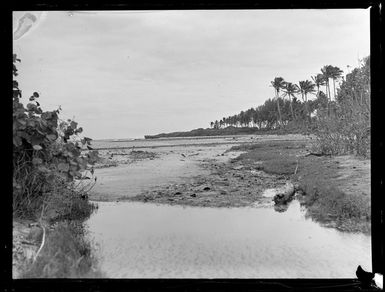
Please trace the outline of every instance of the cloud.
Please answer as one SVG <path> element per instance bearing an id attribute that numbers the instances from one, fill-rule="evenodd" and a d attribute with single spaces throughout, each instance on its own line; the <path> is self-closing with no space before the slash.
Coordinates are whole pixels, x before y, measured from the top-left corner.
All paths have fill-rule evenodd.
<path id="1" fill-rule="evenodd" d="M 179 128 L 206 127 L 210 121 L 262 103 L 272 95 L 270 80 L 279 75 L 292 82 L 308 79 L 325 64 L 333 64 L 342 68 L 348 64 L 355 65 L 358 51 L 362 56 L 369 53 L 369 14 L 367 10 L 273 10 L 238 11 L 226 10 L 216 11 L 191 10 L 185 11 L 127 12 L 100 12 L 87 14 L 75 13 L 71 16 L 63 12 L 48 12 L 45 22 L 32 32 L 15 43 L 14 50 L 22 60 L 20 67 L 20 85 L 25 92 L 42 91 L 42 104 L 65 106 L 65 114 L 77 116 L 95 138 L 122 138 L 149 133 L 175 131 Z"/>

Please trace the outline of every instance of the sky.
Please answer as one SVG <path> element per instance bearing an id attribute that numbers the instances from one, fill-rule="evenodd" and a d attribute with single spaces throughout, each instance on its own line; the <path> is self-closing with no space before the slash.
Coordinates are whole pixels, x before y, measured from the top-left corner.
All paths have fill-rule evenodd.
<path id="1" fill-rule="evenodd" d="M 220 10 L 126 11 L 32 12 L 25 17 L 26 12 L 14 12 L 14 33 L 13 50 L 22 61 L 17 65 L 19 72 L 18 81 L 25 100 L 36 90 L 40 95 L 40 104 L 44 110 L 52 110 L 62 107 L 61 118 L 75 119 L 84 130 L 84 135 L 96 139 L 110 139 L 141 138 L 145 135 L 210 127 L 211 121 L 236 114 L 243 110 L 263 104 L 265 100 L 274 96 L 274 91 L 269 82 L 276 77 L 283 77 L 286 81 L 297 83 L 301 80 L 311 79 L 325 65 L 338 66 L 345 72 L 358 65 L 358 59 L 370 54 L 370 27 L 369 10 L 359 9 L 341 10 Z"/>

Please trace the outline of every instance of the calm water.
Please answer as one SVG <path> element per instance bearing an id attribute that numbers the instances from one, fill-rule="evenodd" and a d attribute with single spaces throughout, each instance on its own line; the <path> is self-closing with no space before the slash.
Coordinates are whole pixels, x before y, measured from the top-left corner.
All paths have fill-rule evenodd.
<path id="1" fill-rule="evenodd" d="M 99 210 L 88 220 L 88 228 L 91 236 L 98 247 L 97 252 L 101 267 L 108 277 L 117 278 L 271 278 L 281 277 L 290 278 L 304 277 L 319 278 L 355 278 L 355 268 L 360 265 L 367 270 L 371 270 L 371 248 L 370 237 L 362 234 L 350 234 L 341 232 L 331 228 L 325 228 L 305 217 L 297 201 L 293 201 L 287 211 L 282 213 L 276 212 L 271 207 L 227 208 L 206 208 L 173 206 L 125 202 L 119 203 L 99 202 Z"/>
<path id="2" fill-rule="evenodd" d="M 278 140 L 282 139 L 282 136 L 276 135 L 265 135 L 261 136 L 249 135 L 237 135 L 235 136 L 215 136 L 209 137 L 205 136 L 199 137 L 191 137 L 148 139 L 115 140 L 96 140 L 92 141 L 92 147 L 96 149 L 129 148 L 138 148 L 136 149 L 145 148 L 167 147 L 172 146 L 183 146 L 213 144 L 238 144 L 244 142 L 252 142 L 258 140 Z M 285 139 L 290 140 L 295 140 L 300 139 L 298 135 L 285 135 Z"/>

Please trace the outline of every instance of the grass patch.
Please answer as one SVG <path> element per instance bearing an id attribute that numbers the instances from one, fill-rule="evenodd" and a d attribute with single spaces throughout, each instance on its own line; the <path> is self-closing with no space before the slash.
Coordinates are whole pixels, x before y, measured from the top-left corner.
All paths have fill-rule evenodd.
<path id="1" fill-rule="evenodd" d="M 299 172 L 297 178 L 300 188 L 304 193 L 302 202 L 307 208 L 308 215 L 319 222 L 333 225 L 339 229 L 345 231 L 370 233 L 371 227 L 371 217 L 370 196 L 355 193 L 347 194 L 340 190 L 336 178 L 337 171 L 336 166 L 332 164 L 328 158 L 304 158 L 299 165 Z"/>
<path id="2" fill-rule="evenodd" d="M 293 157 L 282 157 L 278 159 L 273 159 L 266 161 L 263 162 L 262 166 L 262 170 L 268 173 L 276 174 L 291 175 L 295 172 L 295 170 L 297 163 L 296 159 Z"/>
<path id="3" fill-rule="evenodd" d="M 32 263 L 27 270 L 22 273 L 21 278 L 90 278 L 103 277 L 102 273 L 94 268 L 96 265 L 96 260 L 92 255 L 91 250 L 92 250 L 90 242 L 85 239 L 84 230 L 81 224 L 77 222 L 60 222 L 53 232 L 48 233 L 46 242 L 35 262 Z"/>
<path id="4" fill-rule="evenodd" d="M 231 148 L 230 151 L 247 151 L 247 153 L 243 153 L 232 161 L 242 161 L 243 164 L 253 165 L 258 161 L 262 163 L 255 167 L 268 173 L 284 175 L 290 175 L 294 174 L 297 164 L 297 159 L 295 155 L 298 151 L 298 150 L 306 147 L 306 143 L 300 143 L 293 141 L 287 142 L 286 140 L 281 142 L 254 143 L 238 145 Z"/>
<path id="5" fill-rule="evenodd" d="M 301 186 L 306 194 L 304 197 L 303 203 L 307 206 L 308 214 L 309 215 L 316 220 L 322 223 L 329 223 L 334 222 L 337 228 L 346 231 L 370 233 L 370 220 L 371 216 L 370 212 L 370 201 L 361 195 L 353 194 L 348 195 L 342 192 L 333 186 L 329 187 L 327 183 L 315 182 L 302 184 Z"/>
<path id="6" fill-rule="evenodd" d="M 344 231 L 369 233 L 371 228 L 370 223 L 371 218 L 370 197 L 357 193 L 347 194 L 341 191 L 341 183 L 339 180 L 339 165 L 335 163 L 328 157 L 319 157 L 313 156 L 303 157 L 298 160 L 297 156 L 302 150 L 307 147 L 306 143 L 293 141 L 265 141 L 267 142 L 242 144 L 231 148 L 230 151 L 247 151 L 234 159 L 233 162 L 238 161 L 247 166 L 273 174 L 290 176 L 289 177 L 298 182 L 300 188 L 305 194 L 301 200 L 303 204 L 307 207 L 307 215 L 318 221 L 335 227 Z M 297 174 L 294 173 L 297 168 Z"/>
<path id="7" fill-rule="evenodd" d="M 238 145 L 232 147 L 227 151 L 243 151 L 260 150 L 262 149 L 269 152 L 269 148 L 280 149 L 282 150 L 287 149 L 300 149 L 305 148 L 307 144 L 305 143 L 300 142 L 296 141 L 279 141 L 269 142 L 265 141 L 267 142 L 250 143 L 246 143 Z"/>
<path id="8" fill-rule="evenodd" d="M 45 216 L 48 222 L 54 222 L 66 220 L 81 220 L 83 221 L 89 218 L 92 213 L 97 207 L 94 203 L 89 202 L 87 194 L 83 194 L 71 189 L 63 189 L 61 193 L 57 193 L 51 194 L 47 201 L 47 213 Z"/>

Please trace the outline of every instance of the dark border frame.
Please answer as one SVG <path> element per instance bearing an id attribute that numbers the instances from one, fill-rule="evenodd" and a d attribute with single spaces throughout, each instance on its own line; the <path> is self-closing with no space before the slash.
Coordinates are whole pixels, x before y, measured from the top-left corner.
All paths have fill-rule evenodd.
<path id="1" fill-rule="evenodd" d="M 152 10 L 165 9 L 170 10 L 185 9 L 344 9 L 367 8 L 371 7 L 370 14 L 371 78 L 371 129 L 372 133 L 371 150 L 372 155 L 371 164 L 372 258 L 372 272 L 384 273 L 384 234 L 380 231 L 384 229 L 384 176 L 381 169 L 384 158 L 384 122 L 381 117 L 382 103 L 385 98 L 384 86 L 385 82 L 384 65 L 385 32 L 384 21 L 385 0 L 352 0 L 348 2 L 338 2 L 331 0 L 319 0 L 315 1 L 297 0 L 286 1 L 282 0 L 256 0 L 242 1 L 230 0 L 217 2 L 213 0 L 203 2 L 187 0 L 164 0 L 153 3 L 147 0 L 130 3 L 120 0 L 115 0 L 108 3 L 99 3 L 58 0 L 54 1 L 43 0 L 45 3 L 34 0 L 25 3 L 18 1 L 6 7 L 6 16 L 1 18 L 3 35 L 5 45 L 3 55 L 8 62 L 6 66 L 1 66 L 5 74 L 9 79 L 6 85 L 10 96 L 12 91 L 12 54 L 12 11 L 23 10 L 141 10 Z M 151 279 L 147 280 L 137 279 L 100 279 L 96 280 L 86 279 L 60 279 L 56 280 L 48 279 L 12 280 L 11 270 L 12 256 L 12 209 L 12 188 L 11 184 L 12 178 L 12 138 L 10 134 L 7 138 L 6 152 L 9 159 L 5 165 L 6 181 L 7 190 L 6 203 L 1 205 L 8 207 L 2 209 L 6 219 L 6 235 L 5 242 L 1 241 L 3 248 L 2 272 L 5 291 L 65 291 L 70 290 L 79 291 L 122 291 L 131 290 L 135 291 L 150 290 L 199 291 L 205 290 L 216 291 L 251 290 L 255 291 L 270 290 L 276 291 L 285 290 L 303 290 L 307 291 L 320 290 L 336 290 L 340 291 L 365 290 L 356 279 L 221 279 Z M 5 104 L 8 110 L 12 108 L 11 98 L 6 98 Z M 11 130 L 12 121 L 11 117 L 2 115 L 6 125 L 9 121 Z"/>

